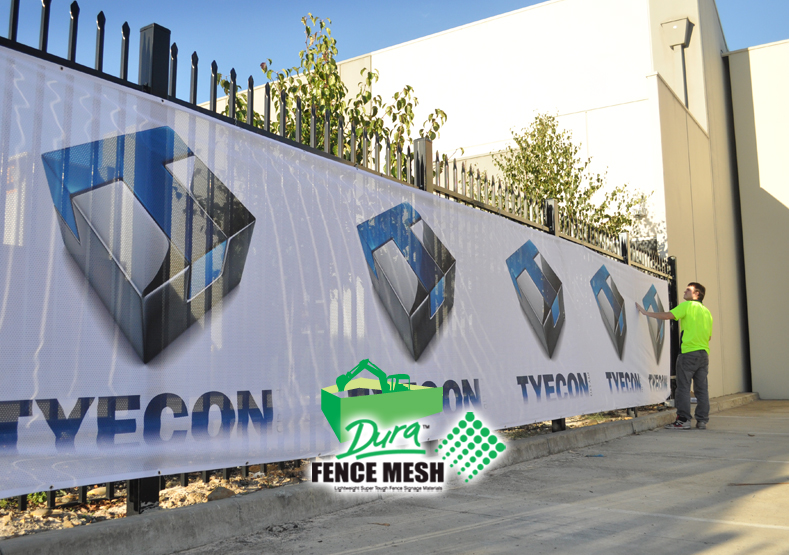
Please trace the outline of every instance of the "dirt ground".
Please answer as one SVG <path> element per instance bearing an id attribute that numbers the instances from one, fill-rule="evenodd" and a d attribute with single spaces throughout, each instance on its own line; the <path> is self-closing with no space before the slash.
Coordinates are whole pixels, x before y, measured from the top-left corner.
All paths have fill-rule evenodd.
<path id="1" fill-rule="evenodd" d="M 105 486 L 94 486 L 88 493 L 88 503 L 78 504 L 78 488 L 60 491 L 54 509 L 48 509 L 44 494 L 33 494 L 28 497 L 27 511 L 19 511 L 16 498 L 0 500 L 0 540 L 49 530 L 88 525 L 126 516 L 126 495 L 124 483 L 120 482 L 115 485 L 114 499 L 107 499 Z M 238 471 L 228 480 L 221 479 L 220 473 L 213 474 L 207 484 L 201 481 L 198 474 L 193 474 L 187 487 L 181 487 L 176 476 L 167 477 L 167 488 L 160 492 L 159 505 L 146 511 L 166 510 L 248 493 L 264 489 L 299 483 L 304 480 L 303 475 L 309 461 L 303 459 L 277 464 L 250 467 L 250 476 L 243 478 Z M 589 426 L 612 421 L 631 419 L 626 410 L 618 410 L 566 418 L 566 429 Z M 542 434 L 551 433 L 551 420 L 502 430 L 498 432 L 510 441 Z M 668 409 L 663 404 L 638 408 L 639 417 Z"/>

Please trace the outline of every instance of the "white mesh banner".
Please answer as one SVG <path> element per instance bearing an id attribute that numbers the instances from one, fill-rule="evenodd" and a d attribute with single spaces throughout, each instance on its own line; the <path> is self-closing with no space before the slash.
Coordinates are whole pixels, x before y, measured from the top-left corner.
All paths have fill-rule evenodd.
<path id="1" fill-rule="evenodd" d="M 492 426 L 503 427 L 663 401 L 668 396 L 669 352 L 666 328 L 637 314 L 635 301 L 657 311 L 669 306 L 666 283 L 570 242 L 237 128 L 160 99 L 4 49 L 0 53 L 0 362 L 0 497 L 106 481 L 292 459 L 336 452 L 342 448 L 321 409 L 321 390 L 367 358 L 389 375 L 405 374 L 401 381 L 440 388 L 444 411 L 419 420 L 427 427 L 420 439 L 440 438 L 462 411 L 473 410 Z"/>

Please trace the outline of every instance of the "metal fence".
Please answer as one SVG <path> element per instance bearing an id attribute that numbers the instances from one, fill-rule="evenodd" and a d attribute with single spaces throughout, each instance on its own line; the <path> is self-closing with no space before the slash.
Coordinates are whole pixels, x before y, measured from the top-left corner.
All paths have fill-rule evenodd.
<path id="1" fill-rule="evenodd" d="M 522 190 L 473 169 L 432 151 L 432 141 L 424 138 L 417 139 L 403 149 L 400 145 L 393 148 L 388 139 L 379 135 L 371 136 L 319 106 L 310 106 L 308 122 L 302 122 L 301 99 L 295 98 L 296 111 L 287 112 L 285 92 L 281 93 L 277 123 L 278 134 L 272 133 L 272 92 L 270 84 L 265 85 L 261 110 L 255 95 L 254 79 L 250 75 L 246 92 L 247 112 L 244 122 L 236 117 L 237 74 L 234 68 L 229 71 L 230 93 L 226 115 L 217 112 L 217 93 L 219 86 L 219 72 L 215 60 L 210 65 L 208 110 L 197 104 L 199 58 L 196 52 L 191 54 L 189 101 L 177 98 L 178 46 L 170 41 L 170 31 L 156 23 L 140 29 L 140 53 L 138 82 L 129 82 L 128 69 L 131 36 L 128 22 L 121 26 L 121 50 L 120 71 L 117 77 L 104 72 L 105 15 L 101 11 L 96 18 L 95 62 L 93 68 L 75 63 L 80 9 L 76 0 L 70 6 L 70 23 L 66 59 L 48 53 L 51 0 L 42 0 L 38 49 L 17 42 L 21 0 L 11 0 L 8 37 L 0 37 L 0 46 L 20 52 L 182 105 L 205 115 L 305 150 L 319 156 L 327 157 L 411 187 L 415 187 L 469 206 L 486 211 L 576 243 L 669 282 L 669 301 L 671 308 L 677 304 L 676 261 L 674 257 L 664 258 L 642 248 L 625 233 L 618 236 L 612 235 L 562 213 L 554 199 L 533 199 Z M 159 501 L 159 492 L 164 486 L 164 475 L 126 481 L 127 515 L 139 514 L 144 504 Z M 226 480 L 237 470 L 245 477 L 249 475 L 250 465 L 239 468 L 192 473 L 207 482 L 213 472 L 219 472 Z M 675 374 L 674 361 L 679 348 L 677 322 L 671 322 L 672 379 Z M 81 486 L 75 504 L 87 502 L 88 486 Z M 113 499 L 119 483 L 106 483 L 106 498 Z M 47 491 L 47 507 L 55 508 L 56 491 Z M 564 419 L 553 421 L 553 431 L 565 430 Z M 253 126 L 255 111 L 262 112 L 262 127 Z M 179 484 L 189 484 L 190 473 L 178 475 Z M 17 497 L 19 509 L 27 507 L 27 495 Z M 302 141 L 303 125 L 309 125 L 309 141 Z M 279 468 L 284 470 L 286 463 L 280 462 Z"/>

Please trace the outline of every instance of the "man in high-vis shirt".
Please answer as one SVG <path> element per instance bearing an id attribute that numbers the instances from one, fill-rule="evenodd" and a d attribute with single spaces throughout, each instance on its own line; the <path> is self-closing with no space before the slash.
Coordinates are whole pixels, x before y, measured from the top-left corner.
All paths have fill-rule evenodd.
<path id="1" fill-rule="evenodd" d="M 696 427 L 700 429 L 706 429 L 710 408 L 707 376 L 709 365 L 709 342 L 711 338 L 713 320 L 709 310 L 702 304 L 705 294 L 705 286 L 692 281 L 684 291 L 683 302 L 669 312 L 648 312 L 640 304 L 636 303 L 638 311 L 645 316 L 665 320 L 679 320 L 681 331 L 681 352 L 677 359 L 676 368 L 677 388 L 675 394 L 677 417 L 675 422 L 666 426 L 666 429 L 689 430 L 691 417 L 690 386 L 692 382 L 697 401 L 697 406 L 695 411 Z"/>

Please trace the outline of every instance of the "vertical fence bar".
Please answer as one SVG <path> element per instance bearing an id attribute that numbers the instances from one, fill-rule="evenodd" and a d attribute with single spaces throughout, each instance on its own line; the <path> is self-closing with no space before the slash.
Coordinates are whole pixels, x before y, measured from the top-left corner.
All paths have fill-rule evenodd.
<path id="1" fill-rule="evenodd" d="M 310 148 L 316 148 L 316 108 L 313 103 L 310 110 Z"/>
<path id="2" fill-rule="evenodd" d="M 440 189 L 440 182 L 441 162 L 440 157 L 438 151 L 436 151 L 435 159 L 434 180 L 435 178 L 434 189 Z"/>
<path id="3" fill-rule="evenodd" d="M 170 50 L 170 59 L 169 86 L 168 95 L 171 97 L 176 97 L 177 81 L 178 48 L 176 43 L 173 43 Z"/>
<path id="4" fill-rule="evenodd" d="M 128 80 L 128 71 L 129 49 L 130 27 L 126 21 L 122 26 L 122 40 L 121 49 L 120 72 L 119 77 L 123 80 Z"/>
<path id="5" fill-rule="evenodd" d="M 377 132 L 375 135 L 375 153 L 374 158 L 375 162 L 375 171 L 380 174 L 380 137 Z"/>
<path id="6" fill-rule="evenodd" d="M 199 59 L 195 50 L 191 56 L 191 66 L 190 89 L 190 98 L 189 102 L 194 105 L 198 104 L 197 103 L 197 90 L 198 68 Z"/>
<path id="7" fill-rule="evenodd" d="M 26 511 L 27 510 L 28 502 L 27 495 L 21 495 L 17 497 L 18 506 L 18 510 L 22 511 Z"/>
<path id="8" fill-rule="evenodd" d="M 230 92 L 228 101 L 229 103 L 229 108 L 228 112 L 229 116 L 232 120 L 236 120 L 236 94 L 237 74 L 234 68 L 231 68 L 230 75 Z"/>
<path id="9" fill-rule="evenodd" d="M 340 115 L 338 120 L 337 139 L 337 157 L 344 159 L 344 118 Z"/>
<path id="10" fill-rule="evenodd" d="M 412 184 L 412 164 L 411 166 L 412 159 L 411 146 L 409 145 L 407 149 L 406 160 L 406 181 L 409 185 Z"/>
<path id="11" fill-rule="evenodd" d="M 330 133 L 330 122 L 331 114 L 329 108 L 327 107 L 324 112 L 324 152 L 331 154 Z"/>
<path id="12" fill-rule="evenodd" d="M 88 499 L 88 486 L 80 486 L 78 489 L 78 503 L 83 504 L 87 503 Z"/>
<path id="13" fill-rule="evenodd" d="M 270 132 L 270 115 L 271 99 L 271 95 L 270 84 L 266 83 L 265 87 L 264 100 L 264 129 L 266 132 Z"/>
<path id="14" fill-rule="evenodd" d="M 51 8 L 51 0 L 42 0 L 42 4 L 40 25 L 39 48 L 42 52 L 47 52 L 48 44 L 48 38 L 50 18 Z"/>
<path id="15" fill-rule="evenodd" d="M 234 468 L 223 468 L 222 471 L 222 479 L 228 481 L 231 479 Z"/>
<path id="16" fill-rule="evenodd" d="M 253 76 L 250 75 L 248 79 L 247 100 L 247 112 L 246 123 L 251 126 L 254 125 L 254 81 Z"/>
<path id="17" fill-rule="evenodd" d="M 300 144 L 303 142 L 302 127 L 302 102 L 300 96 L 297 96 L 296 99 L 296 123 L 295 121 L 296 142 Z"/>
<path id="18" fill-rule="evenodd" d="M 351 156 L 350 160 L 352 164 L 356 165 L 357 157 L 356 153 L 357 139 L 356 129 L 355 124 L 351 121 L 351 127 L 350 146 Z"/>
<path id="19" fill-rule="evenodd" d="M 386 145 L 385 168 L 385 174 L 390 177 L 392 173 L 391 168 L 391 146 L 389 136 L 385 137 Z"/>
<path id="20" fill-rule="evenodd" d="M 106 496 L 108 500 L 113 500 L 115 496 L 114 494 L 115 494 L 114 488 L 115 484 L 114 482 L 107 482 L 105 485 Z"/>
<path id="21" fill-rule="evenodd" d="M 363 133 L 362 163 L 363 167 L 368 168 L 368 148 L 369 142 L 367 130 L 365 129 Z"/>
<path id="22" fill-rule="evenodd" d="M 67 59 L 72 62 L 75 62 L 77 42 L 78 22 L 80 9 L 76 0 L 70 5 L 70 21 L 68 45 Z"/>
<path id="23" fill-rule="evenodd" d="M 214 60 L 211 65 L 210 93 L 210 101 L 209 108 L 211 112 L 217 112 L 217 96 L 218 74 L 218 67 L 216 61 Z"/>
<path id="24" fill-rule="evenodd" d="M 398 181 L 402 181 L 402 147 L 398 142 L 397 149 L 396 157 L 397 173 L 396 171 Z"/>
<path id="25" fill-rule="evenodd" d="M 20 4 L 19 0 L 12 0 L 10 6 L 9 26 L 8 39 L 15 42 L 17 41 L 18 31 L 18 24 L 19 18 Z"/>
<path id="26" fill-rule="evenodd" d="M 189 478 L 188 473 L 181 473 L 179 476 L 179 482 L 181 487 L 188 487 L 189 483 Z"/>
<path id="27" fill-rule="evenodd" d="M 56 491 L 54 490 L 50 490 L 46 492 L 46 500 L 47 508 L 52 509 L 56 508 Z"/>
<path id="28" fill-rule="evenodd" d="M 446 190 L 450 190 L 449 173 L 448 155 L 447 157 L 446 153 L 443 158 L 444 170 L 444 187 Z"/>
<path id="29" fill-rule="evenodd" d="M 283 88 L 279 93 L 279 137 L 287 137 L 288 135 L 284 125 L 287 123 L 288 111 L 288 94 Z"/>
<path id="30" fill-rule="evenodd" d="M 104 44 L 106 19 L 102 10 L 97 16 L 96 24 L 97 23 L 96 45 L 95 60 L 95 69 L 100 72 L 103 71 Z"/>
<path id="31" fill-rule="evenodd" d="M 286 127 L 287 105 L 287 92 L 283 89 L 280 93 L 280 104 L 279 127 L 279 135 L 284 138 L 287 138 Z"/>

